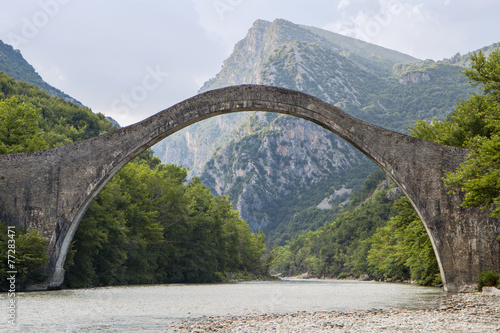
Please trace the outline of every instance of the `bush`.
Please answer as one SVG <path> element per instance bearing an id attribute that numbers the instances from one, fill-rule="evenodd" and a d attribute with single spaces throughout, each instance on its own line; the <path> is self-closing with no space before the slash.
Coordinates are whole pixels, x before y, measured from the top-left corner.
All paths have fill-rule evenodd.
<path id="1" fill-rule="evenodd" d="M 47 264 L 49 259 L 47 252 L 47 239 L 43 237 L 39 231 L 30 229 L 26 231 L 20 227 L 16 227 L 12 232 L 8 232 L 8 227 L 4 222 L 0 222 L 0 244 L 3 244 L 0 248 L 0 258 L 3 258 L 0 262 L 0 290 L 8 290 L 9 286 L 7 278 L 13 274 L 8 271 L 16 270 L 16 286 L 18 290 L 22 290 L 28 285 L 44 281 L 48 277 L 40 273 L 40 268 Z M 13 268 L 8 266 L 7 258 L 10 253 L 12 259 L 15 263 Z M 14 246 L 9 248 L 7 244 Z"/>
<path id="2" fill-rule="evenodd" d="M 478 285 L 478 290 L 481 291 L 484 286 L 497 286 L 500 282 L 500 274 L 497 273 L 493 271 L 483 271 L 485 272 L 481 272 L 477 281 Z"/>

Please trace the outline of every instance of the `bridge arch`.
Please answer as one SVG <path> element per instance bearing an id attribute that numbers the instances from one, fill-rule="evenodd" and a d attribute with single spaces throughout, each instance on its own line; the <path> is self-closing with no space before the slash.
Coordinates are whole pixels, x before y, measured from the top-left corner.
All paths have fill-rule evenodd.
<path id="1" fill-rule="evenodd" d="M 461 208 L 462 194 L 449 195 L 441 179 L 447 171 L 453 171 L 464 161 L 466 152 L 461 148 L 440 145 L 381 128 L 348 115 L 336 107 L 304 93 L 281 88 L 257 85 L 241 85 L 206 92 L 181 102 L 138 123 L 98 137 L 46 151 L 0 156 L 0 219 L 12 225 L 19 225 L 40 230 L 48 238 L 50 261 L 45 271 L 51 276 L 47 288 L 57 288 L 62 284 L 64 277 L 64 264 L 69 247 L 80 221 L 93 200 L 108 181 L 126 164 L 146 149 L 181 129 L 199 121 L 221 114 L 246 111 L 266 111 L 293 115 L 313 122 L 340 136 L 371 159 L 394 180 L 407 196 L 418 213 L 428 233 L 437 258 L 445 290 L 457 291 L 461 288 L 473 285 L 480 271 L 500 268 L 499 246 L 496 237 L 500 229 L 497 222 L 485 213 L 478 210 Z"/>

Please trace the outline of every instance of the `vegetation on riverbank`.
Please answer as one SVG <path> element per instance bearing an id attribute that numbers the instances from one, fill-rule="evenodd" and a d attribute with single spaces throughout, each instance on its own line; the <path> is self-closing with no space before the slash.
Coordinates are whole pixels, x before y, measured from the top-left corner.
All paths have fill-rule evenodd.
<path id="1" fill-rule="evenodd" d="M 272 269 L 287 276 L 291 276 L 307 272 L 310 277 L 321 277 L 340 278 L 365 276 L 370 279 L 407 281 L 412 280 L 425 285 L 436 285 L 440 283 L 439 269 L 428 237 L 421 221 L 406 197 L 402 196 L 394 184 L 388 186 L 389 182 L 382 171 L 378 171 L 369 177 L 360 191 L 354 194 L 354 199 L 345 209 L 340 217 L 313 232 L 307 232 L 277 250 L 278 256 Z"/>
<path id="2" fill-rule="evenodd" d="M 233 210 L 228 197 L 223 196 L 215 197 L 196 177 L 186 182 L 187 170 L 174 165 L 164 165 L 148 151 L 120 171 L 100 193 L 84 217 L 75 235 L 67 261 L 65 285 L 69 287 L 81 287 L 102 285 L 187 282 L 194 283 L 226 281 L 231 272 L 241 272 L 240 276 L 265 275 L 267 270 L 263 257 L 265 253 L 265 237 L 262 233 L 256 234 L 252 233 L 247 223 L 240 218 L 238 212 Z"/>
<path id="3" fill-rule="evenodd" d="M 483 271 L 479 276 L 477 282 L 478 286 L 478 291 L 481 291 L 483 287 L 488 286 L 496 287 L 500 286 L 500 274 L 494 271 Z"/>
<path id="4" fill-rule="evenodd" d="M 46 251 L 47 245 L 47 241 L 37 230 L 24 230 L 20 227 L 10 228 L 4 223 L 0 221 L 0 244 L 3 244 L 0 248 L 0 258 L 3 258 L 0 262 L 0 290 L 10 290 L 10 283 L 9 279 L 15 271 L 15 284 L 17 288 L 25 288 L 27 284 L 43 281 L 47 277 L 38 272 L 38 268 L 48 263 L 48 256 Z"/>

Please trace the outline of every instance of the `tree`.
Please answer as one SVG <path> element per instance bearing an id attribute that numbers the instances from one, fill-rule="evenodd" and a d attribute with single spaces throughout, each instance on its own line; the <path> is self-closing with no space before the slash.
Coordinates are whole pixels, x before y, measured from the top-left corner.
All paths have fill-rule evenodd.
<path id="1" fill-rule="evenodd" d="M 38 124 L 39 116 L 34 106 L 28 103 L 20 103 L 17 97 L 11 97 L 0 102 L 0 154 L 5 154 L 23 152 L 28 152 L 46 149 L 48 148 L 43 137 L 43 133 L 39 128 Z"/>
<path id="2" fill-rule="evenodd" d="M 150 151 L 146 151 L 119 171 L 99 194 L 85 215 L 75 235 L 66 265 L 66 285 L 70 287 L 80 287 L 115 284 L 201 282 L 212 282 L 225 277 L 227 273 L 245 272 L 252 274 L 265 274 L 261 259 L 265 250 L 265 239 L 262 234 L 254 235 L 246 222 L 240 219 L 237 211 L 233 210 L 228 197 L 216 197 L 196 178 L 186 182 L 187 170 L 175 165 L 163 165 Z"/>
<path id="3" fill-rule="evenodd" d="M 422 223 L 416 212 L 409 201 L 405 196 L 394 203 L 399 214 L 390 219 L 385 226 L 378 228 L 371 240 L 371 247 L 367 259 L 370 267 L 375 274 L 394 279 L 409 279 L 416 280 L 421 284 L 427 285 L 432 284 L 438 284 L 440 280 L 439 270 L 430 240 Z"/>
<path id="4" fill-rule="evenodd" d="M 8 227 L 3 221 L 0 225 L 0 244 L 3 244 L 0 248 L 0 258 L 2 258 L 0 265 L 0 287 L 3 289 L 8 289 L 8 282 L 7 277 L 11 276 L 6 272 L 14 270 L 7 266 L 7 254 L 13 255 L 15 263 L 16 279 L 16 287 L 21 289 L 32 283 L 36 283 L 44 280 L 45 276 L 40 273 L 39 269 L 48 262 L 47 245 L 47 240 L 43 237 L 39 231 L 33 230 L 24 230 L 20 227 L 14 228 L 15 232 L 11 233 L 7 232 Z M 16 244 L 12 248 L 15 252 L 8 252 L 9 248 L 6 244 Z M 13 236 L 11 239 L 9 235 Z"/>
<path id="5" fill-rule="evenodd" d="M 481 93 L 472 94 L 468 100 L 461 100 L 451 115 L 443 122 L 433 122 L 429 124 L 422 121 L 417 122 L 414 127 L 410 128 L 410 132 L 413 136 L 443 144 L 465 147 L 470 149 L 465 163 L 455 172 L 448 173 L 444 181 L 451 190 L 464 190 L 465 196 L 462 207 L 480 207 L 485 210 L 492 209 L 491 216 L 500 216 L 500 96 L 500 48 L 490 54 L 488 58 L 480 51 L 471 55 L 472 69 L 463 71 L 473 86 L 479 86 Z"/>
<path id="6" fill-rule="evenodd" d="M 50 95 L 36 86 L 23 82 L 18 82 L 5 73 L 0 72 L 0 154 L 24 152 L 52 148 L 89 138 L 115 129 L 114 125 L 102 114 L 95 114 L 89 109 Z"/>

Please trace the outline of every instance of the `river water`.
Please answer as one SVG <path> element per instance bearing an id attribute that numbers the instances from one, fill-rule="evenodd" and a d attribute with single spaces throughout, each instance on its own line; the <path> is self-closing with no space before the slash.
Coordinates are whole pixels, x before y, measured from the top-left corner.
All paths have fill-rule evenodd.
<path id="1" fill-rule="evenodd" d="M 5 315 L 0 323 L 0 332 L 165 332 L 165 327 L 173 322 L 188 319 L 196 319 L 204 316 L 258 314 L 269 313 L 287 313 L 301 311 L 347 311 L 394 308 L 433 308 L 444 295 L 439 288 L 422 287 L 406 284 L 326 280 L 284 280 L 267 282 L 248 282 L 221 284 L 187 285 L 181 284 L 159 285 L 123 286 L 57 291 L 21 293 L 16 293 L 16 326 L 7 323 L 7 294 L 0 294 L 0 303 Z"/>

